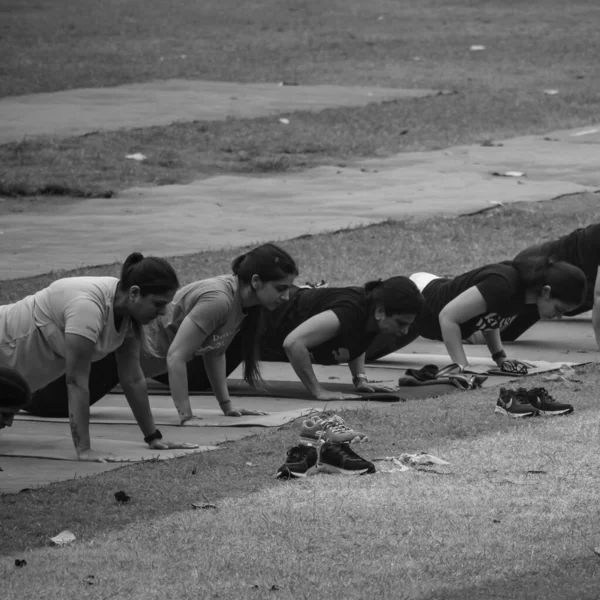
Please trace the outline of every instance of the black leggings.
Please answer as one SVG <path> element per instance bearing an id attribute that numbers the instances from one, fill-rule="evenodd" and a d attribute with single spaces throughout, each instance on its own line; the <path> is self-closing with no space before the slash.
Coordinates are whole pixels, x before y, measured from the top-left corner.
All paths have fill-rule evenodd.
<path id="1" fill-rule="evenodd" d="M 44 417 L 68 417 L 68 395 L 65 375 L 33 394 L 32 402 L 23 409 L 30 413 Z M 90 405 L 94 404 L 111 391 L 119 382 L 116 359 L 113 353 L 91 365 L 89 384 Z M 419 336 L 415 331 L 401 337 L 378 335 L 366 352 L 367 360 L 375 360 L 407 345 Z M 210 391 L 210 385 L 204 364 L 203 357 L 199 356 L 187 363 L 188 388 L 190 392 Z M 242 345 L 240 336 L 236 336 L 226 351 L 226 375 L 228 376 L 242 363 Z M 262 360 L 268 362 L 278 361 L 288 362 L 283 350 L 263 353 Z M 164 372 L 151 378 L 164 384 L 169 384 L 168 374 Z"/>
<path id="2" fill-rule="evenodd" d="M 26 405 L 23 410 L 37 416 L 47 417 L 64 418 L 68 417 L 68 394 L 65 375 L 34 393 L 30 404 Z M 111 353 L 99 361 L 92 363 L 89 381 L 89 392 L 90 406 L 96 403 L 106 395 L 119 383 L 118 370 L 115 354 Z M 204 365 L 202 356 L 195 358 L 187 364 L 188 380 L 189 391 L 205 391 L 211 389 Z M 227 363 L 226 368 L 227 375 L 234 371 L 242 361 L 242 351 L 241 340 L 236 337 L 228 348 L 226 356 Z M 153 377 L 156 381 L 169 385 L 168 374 L 164 373 Z"/>

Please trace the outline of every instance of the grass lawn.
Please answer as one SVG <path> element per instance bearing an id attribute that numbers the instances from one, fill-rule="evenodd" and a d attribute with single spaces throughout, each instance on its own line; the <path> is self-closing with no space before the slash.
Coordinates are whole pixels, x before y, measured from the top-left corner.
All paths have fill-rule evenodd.
<path id="1" fill-rule="evenodd" d="M 447 0 L 293 2 L 289 0 L 217 0 L 164 2 L 160 0 L 109 0 L 101 4 L 85 0 L 24 0 L 0 5 L 0 96 L 135 82 L 176 77 L 249 82 L 256 81 L 414 87 L 453 90 L 457 94 L 290 115 L 290 126 L 282 126 L 277 118 L 181 124 L 63 139 L 38 139 L 0 146 L 0 194 L 17 196 L 50 193 L 66 188 L 76 195 L 102 194 L 134 185 L 159 185 L 187 181 L 223 172 L 259 173 L 302 169 L 319 164 L 334 164 L 368 156 L 384 156 L 399 152 L 432 149 L 596 123 L 600 105 L 600 80 L 598 73 L 600 4 L 591 0 L 542 0 L 538 2 Z M 143 152 L 149 159 L 142 163 L 123 159 L 126 153 Z M 472 44 L 485 45 L 484 51 L 470 51 Z M 545 89 L 559 89 L 558 96 L 545 95 Z"/>
<path id="2" fill-rule="evenodd" d="M 598 598 L 600 519 L 597 507 L 600 368 L 593 364 L 580 369 L 580 383 L 572 387 L 529 379 L 526 384 L 544 383 L 556 397 L 574 402 L 575 415 L 550 421 L 540 418 L 517 422 L 493 415 L 496 388 L 342 414 L 349 423 L 368 432 L 373 441 L 359 450 L 366 458 L 427 450 L 451 462 L 445 469 L 352 479 L 323 476 L 286 484 L 271 477 L 298 435 L 299 423 L 175 461 L 131 465 L 91 478 L 54 484 L 30 493 L 0 497 L 0 590 L 9 598 L 180 599 L 195 598 L 313 598 L 455 600 L 519 599 L 584 600 Z M 289 115 L 291 125 L 283 129 L 276 118 L 187 124 L 65 139 L 28 140 L 0 147 L 0 195 L 26 195 L 21 210 L 49 200 L 38 197 L 42 188 L 62 185 L 86 196 L 140 184 L 183 182 L 221 172 L 269 172 L 481 141 L 598 122 L 600 92 L 598 72 L 600 6 L 595 1 L 441 0 L 372 1 L 212 0 L 127 0 L 7 0 L 0 4 L 0 96 L 179 77 L 235 81 L 356 84 L 456 90 L 457 94 L 355 108 Z M 599 196 L 586 193 L 550 202 L 497 208 L 475 216 L 398 222 L 281 242 L 301 263 L 300 281 L 325 280 L 346 285 L 424 269 L 445 276 L 509 257 L 535 240 L 551 238 L 600 219 Z M 182 282 L 226 272 L 240 248 L 174 258 Z M 1 283 L 0 304 L 14 301 L 67 274 L 118 274 L 119 265 L 107 265 Z M 78 536 L 75 546 L 49 549 L 48 538 L 67 527 Z M 218 511 L 191 511 L 190 503 L 207 499 L 217 504 Z M 123 154 L 140 151 L 151 157 L 143 164 L 122 161 Z M 123 489 L 133 498 L 128 505 L 116 505 L 112 494 Z M 471 44 L 485 44 L 485 51 L 470 52 Z M 16 568 L 13 560 L 24 558 L 28 566 Z M 559 89 L 558 96 L 545 95 L 544 89 Z"/>
<path id="3" fill-rule="evenodd" d="M 128 466 L 91 478 L 54 484 L 32 493 L 0 497 L 1 531 L 0 574 L 10 598 L 32 597 L 97 598 L 309 598 L 317 588 L 322 598 L 364 598 L 375 593 L 385 598 L 430 599 L 545 598 L 559 600 L 597 598 L 596 584 L 600 563 L 593 550 L 599 543 L 600 516 L 596 508 L 598 459 L 595 451 L 600 419 L 596 401 L 600 370 L 594 365 L 583 368 L 576 389 L 529 378 L 525 385 L 545 384 L 556 397 L 575 402 L 575 415 L 548 421 L 541 418 L 517 423 L 492 413 L 498 389 L 491 388 L 434 399 L 414 401 L 383 409 L 344 412 L 349 423 L 370 433 L 373 443 L 357 448 L 366 458 L 427 450 L 449 461 L 448 475 L 417 473 L 378 476 L 351 481 L 337 477 L 319 477 L 303 482 L 283 483 L 271 478 L 298 434 L 299 423 L 224 446 L 221 450 L 172 461 Z M 400 222 L 282 242 L 302 265 L 301 281 L 324 277 L 333 283 L 355 283 L 423 268 L 447 275 L 513 255 L 533 239 L 549 238 L 600 218 L 599 196 L 588 194 L 549 202 L 509 206 L 473 216 Z M 181 257 L 174 261 L 184 281 L 227 271 L 230 258 L 243 249 Z M 62 273 L 2 284 L 0 301 L 7 302 L 38 289 Z M 49 536 L 67 527 L 75 533 L 80 543 L 69 549 L 46 548 Z M 219 512 L 191 511 L 190 502 L 207 500 L 218 504 Z M 116 505 L 112 494 L 121 488 L 133 497 L 131 505 Z M 118 273 L 118 264 L 77 271 L 85 274 Z M 29 564 L 21 570 L 13 566 L 16 558 L 25 558 Z M 94 575 L 94 585 L 83 582 L 88 575 Z"/>

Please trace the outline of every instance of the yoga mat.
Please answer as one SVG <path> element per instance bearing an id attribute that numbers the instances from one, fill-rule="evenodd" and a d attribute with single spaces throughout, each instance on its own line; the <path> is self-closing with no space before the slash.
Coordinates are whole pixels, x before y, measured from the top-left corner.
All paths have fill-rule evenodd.
<path id="1" fill-rule="evenodd" d="M 220 409 L 193 408 L 194 414 L 202 418 L 201 427 L 280 427 L 314 411 L 308 407 L 299 409 L 274 412 L 267 415 L 232 417 L 225 416 Z M 90 424 L 136 424 L 130 406 L 93 405 L 90 410 Z M 164 394 L 163 398 L 168 398 L 171 403 L 171 407 L 152 407 L 152 411 L 157 427 L 170 426 L 179 426 L 180 422 L 170 396 Z M 69 423 L 68 418 L 45 418 L 23 413 L 19 413 L 14 420 L 19 421 L 58 423 Z M 120 403 L 124 403 L 124 396 L 119 396 Z M 104 399 L 110 402 L 112 394 Z M 184 430 L 191 431 L 192 427 Z"/>
<path id="2" fill-rule="evenodd" d="M 51 435 L 45 435 L 41 432 L 34 438 L 13 433 L 0 435 L 0 456 L 28 457 L 78 462 L 70 435 L 61 436 Z M 126 458 L 130 462 L 137 462 L 147 460 L 166 460 L 204 451 L 217 450 L 217 446 L 201 446 L 197 449 L 185 450 L 154 450 L 149 448 L 141 441 L 130 441 L 93 438 L 92 447 L 95 451 L 114 454 Z"/>

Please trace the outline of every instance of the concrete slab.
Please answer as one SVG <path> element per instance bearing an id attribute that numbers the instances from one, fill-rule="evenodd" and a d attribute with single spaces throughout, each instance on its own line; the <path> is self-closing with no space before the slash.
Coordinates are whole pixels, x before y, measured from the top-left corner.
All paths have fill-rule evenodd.
<path id="1" fill-rule="evenodd" d="M 89 132 L 137 128 L 170 124 L 179 121 L 214 120 L 261 117 L 303 110 L 320 110 L 331 107 L 356 106 L 402 98 L 418 98 L 438 94 L 437 90 L 324 85 L 302 86 L 289 86 L 276 83 L 261 83 L 249 84 L 230 82 L 173 79 L 103 88 L 91 88 L 0 98 L 0 144 L 20 141 L 25 138 L 43 135 L 64 136 L 82 135 Z"/>
<path id="2" fill-rule="evenodd" d="M 289 238 L 393 219 L 424 216 L 465 214 L 488 208 L 495 202 L 503 203 L 548 200 L 561 195 L 600 190 L 600 134 L 589 133 L 594 127 L 505 140 L 500 147 L 463 146 L 432 152 L 402 153 L 386 159 L 365 160 L 344 168 L 322 167 L 299 173 L 265 177 L 219 176 L 184 185 L 128 189 L 112 199 L 93 199 L 61 207 L 53 213 L 15 213 L 4 216 L 2 220 L 0 280 L 30 276 L 51 270 L 110 263 L 122 259 L 133 250 L 165 256 Z M 503 177 L 492 174 L 522 170 L 524 177 Z"/>

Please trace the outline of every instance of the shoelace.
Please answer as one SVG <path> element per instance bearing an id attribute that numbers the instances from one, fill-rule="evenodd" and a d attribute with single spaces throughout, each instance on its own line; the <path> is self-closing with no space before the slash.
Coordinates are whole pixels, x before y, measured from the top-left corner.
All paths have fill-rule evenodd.
<path id="1" fill-rule="evenodd" d="M 287 454 L 287 462 L 295 462 L 304 460 L 308 456 L 308 452 L 309 452 L 307 448 L 302 446 L 297 446 L 290 449 Z"/>
<path id="2" fill-rule="evenodd" d="M 557 400 L 549 394 L 545 388 L 533 388 L 530 393 L 536 397 L 542 402 L 551 403 Z"/>

